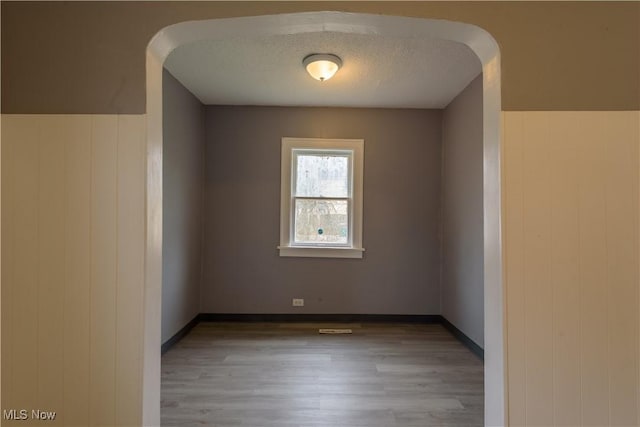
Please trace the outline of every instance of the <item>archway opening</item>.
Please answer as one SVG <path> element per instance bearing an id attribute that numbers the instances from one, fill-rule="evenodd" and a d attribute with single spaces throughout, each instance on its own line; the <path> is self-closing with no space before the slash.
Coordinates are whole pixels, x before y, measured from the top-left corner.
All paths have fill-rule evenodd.
<path id="1" fill-rule="evenodd" d="M 306 13 L 197 21 L 176 24 L 161 30 L 151 41 L 147 50 L 147 201 L 143 374 L 143 425 L 160 425 L 160 372 L 162 265 L 162 149 L 163 133 L 162 78 L 164 61 L 175 48 L 201 40 L 217 40 L 235 37 L 285 35 L 327 31 L 355 34 L 377 34 L 395 37 L 424 37 L 449 40 L 467 45 L 477 56 L 482 64 L 483 86 L 483 177 L 484 233 L 484 316 L 485 366 L 485 425 L 504 425 L 506 416 L 506 383 L 503 281 L 503 258 L 501 238 L 501 199 L 500 166 L 501 162 L 500 87 L 500 58 L 497 43 L 486 31 L 472 25 L 448 21 L 337 12 L 314 12 Z"/>

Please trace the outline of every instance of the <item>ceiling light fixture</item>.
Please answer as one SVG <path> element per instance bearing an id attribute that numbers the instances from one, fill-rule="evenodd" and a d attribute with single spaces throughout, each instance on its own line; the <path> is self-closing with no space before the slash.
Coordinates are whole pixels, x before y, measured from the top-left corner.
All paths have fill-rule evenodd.
<path id="1" fill-rule="evenodd" d="M 334 75 L 342 65 L 342 61 L 338 56 L 331 54 L 310 54 L 303 59 L 303 64 L 307 71 L 313 78 L 322 82 L 329 79 L 334 76 Z"/>

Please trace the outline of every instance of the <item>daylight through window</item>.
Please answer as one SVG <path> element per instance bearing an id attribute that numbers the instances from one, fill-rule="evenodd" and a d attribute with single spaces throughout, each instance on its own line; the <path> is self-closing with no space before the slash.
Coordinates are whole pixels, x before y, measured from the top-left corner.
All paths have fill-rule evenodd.
<path id="1" fill-rule="evenodd" d="M 344 257 L 362 258 L 362 184 L 363 140 L 314 139 L 304 138 L 283 138 L 282 147 L 281 243 L 279 247 L 281 256 Z"/>

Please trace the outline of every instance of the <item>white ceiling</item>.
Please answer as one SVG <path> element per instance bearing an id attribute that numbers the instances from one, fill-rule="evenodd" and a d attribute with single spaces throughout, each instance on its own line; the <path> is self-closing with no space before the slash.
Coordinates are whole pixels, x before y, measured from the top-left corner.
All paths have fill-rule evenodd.
<path id="1" fill-rule="evenodd" d="M 294 34 L 257 38 L 237 38 L 222 40 L 208 40 L 182 46 L 173 51 L 165 62 L 165 67 L 204 104 L 211 105 L 329 106 L 340 107 L 422 108 L 443 108 L 481 72 L 481 64 L 473 52 L 463 44 L 439 39 L 382 37 L 377 35 L 362 35 L 328 32 Z M 301 60 L 310 53 L 332 53 L 341 57 L 344 65 L 333 78 L 325 82 L 316 81 L 307 74 Z"/>

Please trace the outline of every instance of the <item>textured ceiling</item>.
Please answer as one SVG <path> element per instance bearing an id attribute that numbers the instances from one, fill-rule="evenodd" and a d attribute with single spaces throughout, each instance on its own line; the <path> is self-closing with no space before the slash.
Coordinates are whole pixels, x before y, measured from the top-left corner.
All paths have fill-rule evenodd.
<path id="1" fill-rule="evenodd" d="M 428 108 L 443 108 L 481 72 L 480 61 L 466 45 L 438 39 L 411 38 L 405 39 L 327 32 L 292 35 L 282 35 L 260 38 L 239 38 L 220 41 L 203 41 L 179 47 L 167 59 L 165 67 L 205 104 L 214 105 L 328 106 L 345 107 Z M 334 53 L 342 58 L 343 66 L 331 80 L 320 82 L 311 78 L 303 68 L 302 59 L 310 53 Z"/>

